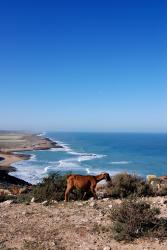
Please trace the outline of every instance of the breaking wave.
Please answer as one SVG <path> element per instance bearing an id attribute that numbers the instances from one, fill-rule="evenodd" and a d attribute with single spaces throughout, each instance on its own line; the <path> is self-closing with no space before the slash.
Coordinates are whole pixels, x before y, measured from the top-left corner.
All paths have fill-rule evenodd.
<path id="1" fill-rule="evenodd" d="M 49 161 L 49 155 L 47 159 L 43 160 L 38 159 L 39 149 L 37 154 L 36 155 L 34 150 L 29 160 L 21 161 L 13 164 L 11 165 L 17 169 L 16 173 L 15 171 L 10 174 L 13 175 L 24 180 L 33 184 L 36 184 L 41 181 L 44 177 L 53 172 L 61 172 L 63 173 L 68 172 L 72 172 L 84 174 L 94 174 L 98 173 L 103 170 L 94 169 L 85 162 L 98 159 L 100 159 L 106 156 L 107 155 L 100 154 L 80 152 L 75 152 L 75 151 L 71 149 L 69 145 L 61 141 L 54 141 L 54 139 L 50 138 L 53 141 L 59 144 L 63 148 L 53 148 L 48 151 L 55 153 L 59 151 L 65 152 L 69 155 L 72 156 L 65 159 L 61 159 L 60 157 L 64 158 L 65 156 L 64 154 L 60 155 L 57 160 L 53 160 Z"/>

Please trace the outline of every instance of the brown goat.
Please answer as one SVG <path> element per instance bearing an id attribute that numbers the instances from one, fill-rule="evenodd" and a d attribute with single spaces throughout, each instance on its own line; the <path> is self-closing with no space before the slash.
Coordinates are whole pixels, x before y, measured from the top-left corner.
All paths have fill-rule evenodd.
<path id="1" fill-rule="evenodd" d="M 65 201 L 68 201 L 68 197 L 69 193 L 73 191 L 73 189 L 80 189 L 80 190 L 85 192 L 84 195 L 85 197 L 86 192 L 91 191 L 95 199 L 97 199 L 97 197 L 95 189 L 98 182 L 105 179 L 107 181 L 111 181 L 111 179 L 108 173 L 101 173 L 101 174 L 94 176 L 89 175 L 85 176 L 72 174 L 67 176 L 67 187 L 65 193 Z"/>

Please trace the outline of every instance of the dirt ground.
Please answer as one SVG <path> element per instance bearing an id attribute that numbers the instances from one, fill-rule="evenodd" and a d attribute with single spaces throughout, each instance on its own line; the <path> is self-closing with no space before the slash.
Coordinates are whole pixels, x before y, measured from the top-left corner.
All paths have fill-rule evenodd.
<path id="1" fill-rule="evenodd" d="M 67 203 L 61 202 L 48 206 L 44 206 L 43 204 L 31 203 L 30 205 L 20 204 L 12 204 L 0 203 L 0 249 L 6 250 L 13 249 L 37 249 L 35 250 L 51 249 L 62 250 L 60 249 L 75 250 L 83 249 L 81 250 L 101 250 L 105 249 L 120 250 L 133 250 L 131 249 L 139 250 L 141 249 L 146 250 L 150 249 L 165 250 L 167 249 L 167 240 L 162 242 L 157 239 L 143 239 L 137 240 L 131 244 L 119 243 L 114 240 L 110 229 L 108 232 L 99 231 L 98 228 L 103 226 L 107 227 L 111 227 L 111 222 L 108 217 L 110 209 L 121 202 L 120 200 L 109 200 L 103 199 L 97 201 L 71 202 Z M 167 197 L 154 197 L 147 200 L 155 206 L 161 208 L 162 216 L 167 217 L 167 204 L 163 204 Z"/>

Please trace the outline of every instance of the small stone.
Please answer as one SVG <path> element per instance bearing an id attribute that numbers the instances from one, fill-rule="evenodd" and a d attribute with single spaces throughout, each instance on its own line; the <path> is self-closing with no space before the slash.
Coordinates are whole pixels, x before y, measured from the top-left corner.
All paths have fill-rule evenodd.
<path id="1" fill-rule="evenodd" d="M 107 246 L 102 249 L 104 250 L 111 250 L 111 247 L 109 246 Z"/>
<path id="2" fill-rule="evenodd" d="M 44 201 L 41 203 L 43 206 L 47 206 L 48 205 L 48 201 L 46 201 L 48 200 Z"/>
<path id="3" fill-rule="evenodd" d="M 95 207 L 96 205 L 96 203 L 94 201 L 90 203 L 89 206 L 91 207 Z"/>
<path id="4" fill-rule="evenodd" d="M 58 202 L 59 201 L 53 200 L 52 199 L 52 204 L 57 204 Z"/>
<path id="5" fill-rule="evenodd" d="M 95 200 L 94 199 L 94 197 L 92 197 L 88 200 L 91 201 Z"/>
<path id="6" fill-rule="evenodd" d="M 55 246 L 56 245 L 54 241 L 52 243 L 51 241 L 51 246 Z"/>
<path id="7" fill-rule="evenodd" d="M 108 198 L 103 198 L 103 201 L 108 201 L 110 199 Z"/>
<path id="8" fill-rule="evenodd" d="M 107 206 L 110 208 L 112 208 L 114 206 L 111 204 Z"/>
<path id="9" fill-rule="evenodd" d="M 31 200 L 31 202 L 32 204 L 35 200 L 34 196 Z"/>

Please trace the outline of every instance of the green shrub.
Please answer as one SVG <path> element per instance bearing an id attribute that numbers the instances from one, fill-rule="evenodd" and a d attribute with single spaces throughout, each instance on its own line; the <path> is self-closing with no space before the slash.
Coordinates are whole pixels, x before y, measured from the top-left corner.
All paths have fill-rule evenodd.
<path id="1" fill-rule="evenodd" d="M 107 188 L 107 193 L 108 191 L 109 196 L 116 198 L 134 197 L 136 196 L 138 197 L 152 195 L 153 193 L 151 186 L 142 178 L 136 175 L 132 175 L 125 173 L 120 173 L 122 174 L 118 174 L 112 177 L 112 184 L 111 186 Z"/>
<path id="2" fill-rule="evenodd" d="M 8 200 L 16 200 L 16 197 L 12 195 L 0 195 L 0 203 Z"/>
<path id="3" fill-rule="evenodd" d="M 34 197 L 36 202 L 42 202 L 46 200 L 48 201 L 55 200 L 60 201 L 64 200 L 64 194 L 66 186 L 66 177 L 64 176 L 59 175 L 58 173 L 56 173 L 44 178 L 43 181 L 34 187 L 32 192 L 33 196 Z"/>
<path id="4" fill-rule="evenodd" d="M 21 203 L 30 204 L 31 200 L 33 197 L 33 192 L 31 191 L 28 193 L 24 193 L 17 196 L 16 201 L 17 203 Z"/>
<path id="5" fill-rule="evenodd" d="M 61 201 L 65 200 L 64 199 L 64 195 L 66 187 L 66 175 L 60 175 L 57 171 L 57 173 L 52 174 L 47 177 L 43 178 L 42 182 L 36 185 L 32 186 L 32 189 L 31 189 L 25 193 L 15 196 L 15 199 L 17 203 L 24 203 L 28 204 L 30 203 L 32 198 L 34 197 L 34 201 L 37 202 L 39 202 L 48 201 L 48 205 L 52 200 Z M 70 199 L 75 200 L 81 199 L 83 195 L 83 193 L 79 190 L 75 190 L 71 193 L 70 194 Z M 88 195 L 90 195 L 89 192 Z"/>
<path id="6" fill-rule="evenodd" d="M 121 241 L 131 241 L 135 239 L 143 236 L 161 238 L 167 237 L 167 220 L 163 218 L 157 218 L 157 216 L 160 212 L 159 209 L 154 208 L 150 208 L 150 205 L 145 202 L 141 202 L 141 201 L 138 202 L 134 200 L 126 200 L 117 208 L 112 209 L 111 212 L 110 217 L 113 223 L 112 230 L 113 235 L 116 240 Z"/>

